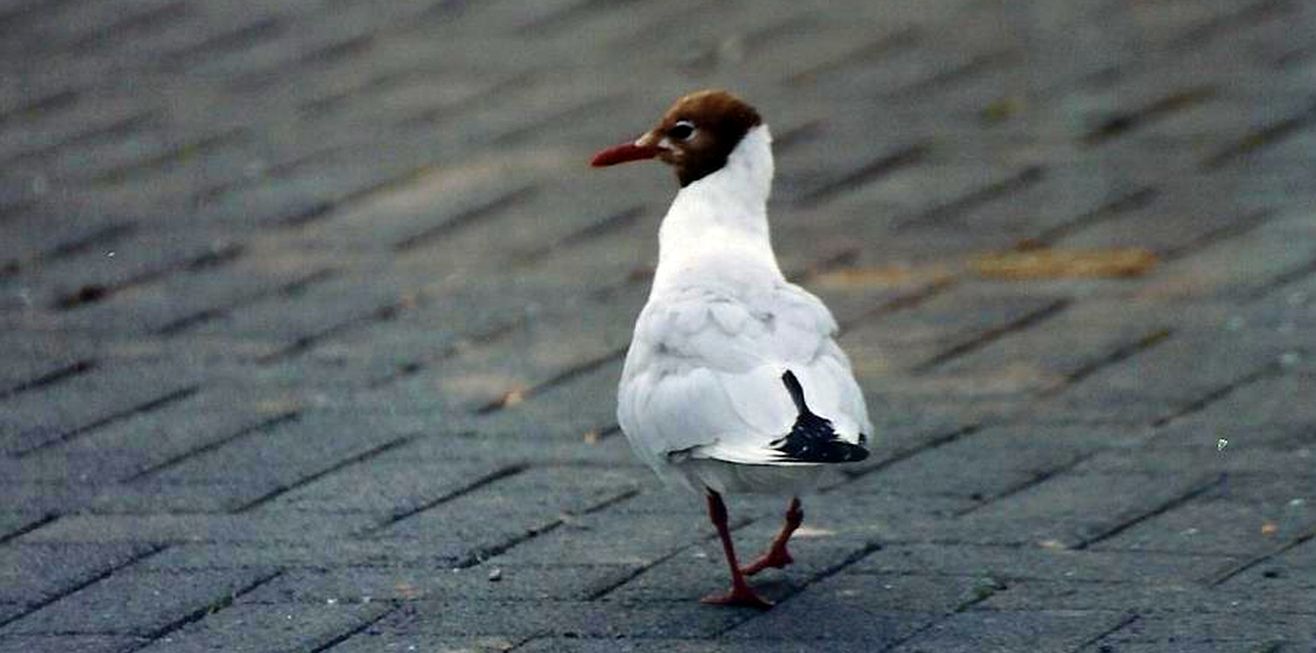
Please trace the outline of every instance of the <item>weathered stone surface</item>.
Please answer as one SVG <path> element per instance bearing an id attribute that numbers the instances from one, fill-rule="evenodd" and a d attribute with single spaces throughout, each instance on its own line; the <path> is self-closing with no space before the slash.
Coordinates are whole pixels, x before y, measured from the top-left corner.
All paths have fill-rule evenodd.
<path id="1" fill-rule="evenodd" d="M 1316 197 L 1311 79 L 1312 9 L 1302 2 L 984 3 L 967 0 L 846 0 L 818 12 L 787 2 L 541 3 L 0 0 L 0 366 L 0 651 L 270 650 L 685 651 L 1289 650 L 1312 640 L 1316 434 Z M 782 270 L 831 306 L 876 425 L 872 457 L 835 474 L 805 503 L 792 566 L 753 579 L 779 606 L 767 613 L 704 607 L 694 599 L 725 587 L 727 573 L 698 494 L 666 492 L 633 456 L 615 421 L 615 386 L 656 259 L 658 221 L 676 186 L 657 165 L 588 171 L 589 153 L 638 133 L 678 94 L 723 86 L 755 102 L 772 125 L 778 177 L 770 207 Z M 747 560 L 776 533 L 785 501 L 778 497 L 729 497 L 735 542 Z M 991 267 L 1003 255 L 1032 264 Z"/>

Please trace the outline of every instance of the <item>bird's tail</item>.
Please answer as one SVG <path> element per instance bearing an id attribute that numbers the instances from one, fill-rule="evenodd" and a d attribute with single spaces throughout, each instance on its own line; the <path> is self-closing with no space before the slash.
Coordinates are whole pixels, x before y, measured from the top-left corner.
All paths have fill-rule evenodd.
<path id="1" fill-rule="evenodd" d="M 865 447 L 845 441 L 835 431 L 831 421 L 812 412 L 806 402 L 803 388 L 795 374 L 788 369 L 781 378 L 797 409 L 798 415 L 790 433 L 768 444 L 771 448 L 781 453 L 793 462 L 836 463 L 861 461 L 868 457 L 869 452 Z"/>

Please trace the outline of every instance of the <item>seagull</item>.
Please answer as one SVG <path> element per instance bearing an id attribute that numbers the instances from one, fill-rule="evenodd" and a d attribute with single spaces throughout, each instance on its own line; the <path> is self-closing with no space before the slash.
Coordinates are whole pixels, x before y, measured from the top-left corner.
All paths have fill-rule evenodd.
<path id="1" fill-rule="evenodd" d="M 799 495 L 815 487 L 827 466 L 865 460 L 871 425 L 861 389 L 855 379 L 848 358 L 835 341 L 838 326 L 820 299 L 784 278 L 771 245 L 766 207 L 774 170 L 770 130 L 753 107 L 724 90 L 706 90 L 681 97 L 653 128 L 635 140 L 601 151 L 590 162 L 595 168 L 654 158 L 673 167 L 680 188 L 659 229 L 659 260 L 648 301 L 638 318 L 619 386 L 617 420 L 636 454 L 666 482 L 706 494 L 709 517 L 717 531 L 731 574 L 731 590 L 703 598 L 704 603 L 770 608 L 772 604 L 750 588 L 745 578 L 768 568 L 782 568 L 792 562 L 786 543 L 804 519 Z M 736 560 L 723 493 L 765 493 L 790 497 L 782 529 L 759 558 L 742 568 Z"/>

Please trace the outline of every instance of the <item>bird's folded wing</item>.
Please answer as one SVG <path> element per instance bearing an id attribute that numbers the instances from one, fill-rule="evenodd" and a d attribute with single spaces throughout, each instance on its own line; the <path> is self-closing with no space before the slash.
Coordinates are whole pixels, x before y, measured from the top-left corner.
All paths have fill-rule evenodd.
<path id="1" fill-rule="evenodd" d="M 637 446 L 654 459 L 676 453 L 754 464 L 790 463 L 768 444 L 790 431 L 799 413 L 781 379 L 787 369 L 797 376 L 812 411 L 832 421 L 838 434 L 853 442 L 870 430 L 861 392 L 851 376 L 849 362 L 833 340 L 836 324 L 827 309 L 813 296 L 793 285 L 781 284 L 773 293 L 743 301 L 708 289 L 694 289 L 653 298 L 639 319 L 619 394 L 618 420 Z"/>

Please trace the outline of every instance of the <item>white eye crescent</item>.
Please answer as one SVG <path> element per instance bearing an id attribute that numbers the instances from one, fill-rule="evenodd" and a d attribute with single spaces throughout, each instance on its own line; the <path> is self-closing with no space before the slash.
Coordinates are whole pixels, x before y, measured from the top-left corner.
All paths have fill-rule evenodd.
<path id="1" fill-rule="evenodd" d="M 690 121 L 686 120 L 682 120 L 675 123 L 672 127 L 667 130 L 666 135 L 670 138 L 674 140 L 684 141 L 692 138 L 695 132 L 695 125 Z"/>

